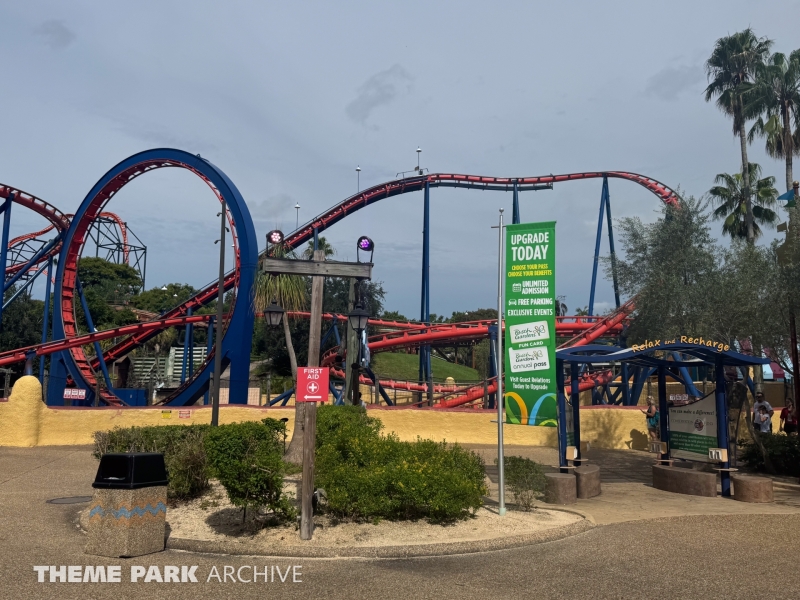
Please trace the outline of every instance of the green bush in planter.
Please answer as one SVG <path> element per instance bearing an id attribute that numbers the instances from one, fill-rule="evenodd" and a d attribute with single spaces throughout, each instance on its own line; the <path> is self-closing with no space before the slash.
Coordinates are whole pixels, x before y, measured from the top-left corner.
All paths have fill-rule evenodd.
<path id="1" fill-rule="evenodd" d="M 282 459 L 285 423 L 272 419 L 264 419 L 261 423 L 247 422 L 218 426 L 209 430 L 205 438 L 205 447 L 212 473 L 224 487 L 232 504 L 244 508 L 267 508 L 281 520 L 291 520 L 295 518 L 296 512 L 291 502 L 283 493 L 283 479 L 285 472 L 285 464 Z"/>
<path id="2" fill-rule="evenodd" d="M 326 490 L 329 511 L 338 517 L 359 520 L 425 518 L 432 522 L 450 522 L 468 516 L 480 507 L 485 493 L 483 461 L 476 454 L 460 447 L 426 440 L 402 443 L 395 435 L 381 436 L 381 421 L 366 416 L 366 411 L 359 407 L 321 406 L 318 411 L 318 429 L 315 485 Z"/>
<path id="3" fill-rule="evenodd" d="M 759 437 L 773 466 L 778 474 L 796 477 L 800 476 L 800 437 L 796 435 L 761 433 Z M 749 468 L 759 471 L 766 471 L 763 457 L 757 445 L 751 441 L 741 442 L 742 452 L 740 458 Z"/>
<path id="4" fill-rule="evenodd" d="M 186 500 L 200 495 L 208 488 L 208 468 L 204 444 L 205 435 L 210 428 L 208 425 L 168 425 L 158 426 L 115 428 L 110 431 L 99 431 L 94 433 L 94 457 L 98 459 L 104 454 L 118 452 L 158 452 L 164 454 L 166 467 L 169 474 L 168 497 L 174 500 Z"/>
<path id="5" fill-rule="evenodd" d="M 546 482 L 544 471 L 541 465 L 532 460 L 517 456 L 504 456 L 504 462 L 505 482 L 512 496 L 513 502 L 525 511 L 529 511 L 533 506 L 534 501 L 544 493 Z M 497 458 L 494 463 L 497 464 Z"/>

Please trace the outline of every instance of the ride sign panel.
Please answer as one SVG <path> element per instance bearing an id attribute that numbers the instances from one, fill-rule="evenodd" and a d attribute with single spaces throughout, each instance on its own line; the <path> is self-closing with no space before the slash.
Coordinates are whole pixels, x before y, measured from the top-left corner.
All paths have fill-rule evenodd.
<path id="1" fill-rule="evenodd" d="M 298 370 L 298 377 L 296 395 L 296 402 L 323 402 L 328 399 L 329 381 L 329 369 L 322 367 L 300 367 Z"/>
<path id="2" fill-rule="evenodd" d="M 513 224 L 506 227 L 505 328 L 505 401 L 506 422 L 513 424 L 557 426 L 555 335 L 555 222 Z"/>

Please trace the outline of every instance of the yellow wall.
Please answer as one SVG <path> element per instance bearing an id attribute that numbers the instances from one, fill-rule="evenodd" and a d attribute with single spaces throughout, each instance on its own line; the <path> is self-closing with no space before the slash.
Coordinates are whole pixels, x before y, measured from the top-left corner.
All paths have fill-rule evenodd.
<path id="1" fill-rule="evenodd" d="M 210 423 L 211 407 L 194 407 L 165 409 L 153 407 L 132 409 L 65 407 L 47 407 L 42 401 L 41 387 L 36 377 L 23 377 L 15 384 L 8 402 L 0 402 L 0 446 L 72 445 L 93 443 L 93 432 L 118 427 L 177 424 Z M 496 413 L 468 409 L 434 410 L 391 409 L 369 406 L 369 413 L 383 422 L 386 432 L 395 432 L 401 440 L 411 441 L 418 437 L 453 442 L 480 444 L 494 444 L 497 440 Z M 644 415 L 635 407 L 588 407 L 581 407 L 581 439 L 595 447 L 604 448 L 646 450 L 648 446 Z M 287 427 L 291 435 L 294 423 L 294 408 L 273 408 L 250 406 L 222 405 L 220 409 L 220 424 L 267 418 L 288 418 Z M 555 428 L 505 425 L 504 436 L 506 444 L 556 446 L 557 436 Z M 778 431 L 778 410 L 774 417 L 774 431 Z M 747 435 L 740 431 L 740 437 Z"/>

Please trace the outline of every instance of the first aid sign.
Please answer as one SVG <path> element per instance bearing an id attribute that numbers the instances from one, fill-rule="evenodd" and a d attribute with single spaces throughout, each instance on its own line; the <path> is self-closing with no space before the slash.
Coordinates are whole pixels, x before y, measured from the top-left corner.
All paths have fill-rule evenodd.
<path id="1" fill-rule="evenodd" d="M 320 367 L 302 367 L 298 369 L 298 378 L 296 398 L 296 402 L 323 402 L 328 399 L 329 379 L 329 369 Z"/>

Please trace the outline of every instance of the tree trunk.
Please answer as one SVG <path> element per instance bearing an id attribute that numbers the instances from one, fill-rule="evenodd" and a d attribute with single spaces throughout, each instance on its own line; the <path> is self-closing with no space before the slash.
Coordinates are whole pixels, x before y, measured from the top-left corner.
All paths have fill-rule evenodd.
<path id="1" fill-rule="evenodd" d="M 295 421 L 291 439 L 283 460 L 296 464 L 302 464 L 302 449 L 303 427 L 305 416 L 305 405 L 302 403 L 295 402 Z M 290 360 L 293 382 L 292 386 L 296 391 L 297 381 L 297 362 L 288 322 L 288 315 L 283 318 L 283 324 L 287 348 Z"/>
<path id="2" fill-rule="evenodd" d="M 743 192 L 745 197 L 746 215 L 747 243 L 754 244 L 754 238 L 753 215 L 752 202 L 752 195 L 750 190 L 749 171 L 749 167 L 747 151 L 747 141 L 745 131 L 745 127 L 744 118 L 740 119 L 739 132 L 742 161 L 742 170 Z"/>
<path id="3" fill-rule="evenodd" d="M 786 167 L 786 190 L 788 191 L 793 189 L 793 151 L 794 153 L 791 125 L 789 117 L 789 112 L 785 108 L 782 110 L 783 126 L 783 137 L 784 135 L 783 145 Z"/>

